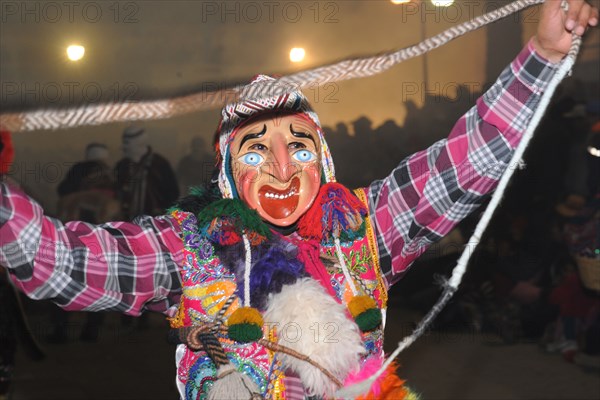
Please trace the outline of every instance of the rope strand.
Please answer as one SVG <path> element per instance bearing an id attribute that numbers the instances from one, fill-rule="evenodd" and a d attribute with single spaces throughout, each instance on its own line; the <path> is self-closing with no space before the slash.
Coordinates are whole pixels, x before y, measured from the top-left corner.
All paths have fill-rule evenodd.
<path id="1" fill-rule="evenodd" d="M 245 260 L 244 283 L 244 307 L 250 307 L 250 274 L 252 266 L 251 259 L 251 248 L 250 243 L 245 233 L 242 235 L 245 251 Z"/>
<path id="2" fill-rule="evenodd" d="M 199 111 L 222 107 L 225 104 L 236 101 L 263 98 L 317 85 L 377 75 L 404 61 L 424 54 L 470 32 L 528 7 L 543 3 L 545 0 L 518 0 L 514 2 L 451 28 L 416 45 L 383 55 L 345 60 L 325 66 L 292 74 L 273 81 L 209 92 L 205 91 L 190 95 L 153 101 L 128 102 L 100 104 L 89 104 L 73 108 L 59 109 L 46 109 L 17 113 L 0 113 L 0 126 L 13 132 L 53 129 L 61 129 L 118 122 L 127 122 L 164 119 Z"/>

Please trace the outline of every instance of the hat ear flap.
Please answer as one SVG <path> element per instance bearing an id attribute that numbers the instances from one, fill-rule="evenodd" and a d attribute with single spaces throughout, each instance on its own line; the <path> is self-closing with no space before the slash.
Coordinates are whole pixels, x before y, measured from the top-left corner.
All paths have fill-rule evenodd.
<path id="1" fill-rule="evenodd" d="M 229 145 L 227 145 L 219 170 L 219 176 L 218 180 L 219 188 L 221 192 L 223 198 L 233 199 L 238 197 L 237 189 L 235 183 L 233 176 L 233 171 L 231 163 L 231 157 L 230 152 Z"/>

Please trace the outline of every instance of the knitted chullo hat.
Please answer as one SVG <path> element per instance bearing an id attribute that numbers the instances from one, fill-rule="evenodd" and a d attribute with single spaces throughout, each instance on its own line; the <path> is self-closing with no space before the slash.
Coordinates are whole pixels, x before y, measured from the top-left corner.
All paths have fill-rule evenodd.
<path id="1" fill-rule="evenodd" d="M 222 110 L 222 117 L 219 128 L 219 149 L 221 161 L 219 176 L 219 187 L 223 198 L 238 198 L 231 171 L 230 145 L 238 128 L 251 119 L 257 116 L 279 111 L 297 113 L 305 115 L 316 125 L 321 147 L 321 156 L 322 172 L 326 183 L 335 182 L 335 172 L 332 157 L 324 137 L 318 117 L 309 104 L 307 99 L 300 91 L 296 90 L 282 95 L 278 95 L 254 101 L 244 101 L 226 105 Z M 264 75 L 258 75 L 251 81 L 249 86 L 259 82 L 276 80 L 274 78 Z"/>

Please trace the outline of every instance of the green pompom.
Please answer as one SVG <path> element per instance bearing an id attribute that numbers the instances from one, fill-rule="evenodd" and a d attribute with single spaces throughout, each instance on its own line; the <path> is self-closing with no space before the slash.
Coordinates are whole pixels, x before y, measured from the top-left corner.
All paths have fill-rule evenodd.
<path id="1" fill-rule="evenodd" d="M 355 321 L 362 332 L 367 332 L 373 330 L 379 326 L 382 321 L 382 317 L 381 310 L 376 308 L 372 308 L 363 312 L 356 317 Z"/>
<path id="2" fill-rule="evenodd" d="M 235 341 L 242 343 L 248 343 L 256 341 L 263 337 L 263 332 L 261 327 L 255 324 L 245 323 L 240 324 L 236 324 L 228 326 L 228 334 L 229 338 Z"/>

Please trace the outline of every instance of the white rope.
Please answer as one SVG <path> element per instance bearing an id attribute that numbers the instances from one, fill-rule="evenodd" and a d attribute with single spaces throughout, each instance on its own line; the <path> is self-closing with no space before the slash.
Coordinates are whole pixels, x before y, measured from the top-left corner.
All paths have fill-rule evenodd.
<path id="1" fill-rule="evenodd" d="M 250 274 L 252 266 L 251 263 L 251 247 L 248 239 L 245 233 L 242 237 L 244 242 L 245 254 L 245 260 L 244 283 L 244 307 L 250 307 Z"/>
<path id="2" fill-rule="evenodd" d="M 412 334 L 401 341 L 396 349 L 388 358 L 376 374 L 366 380 L 354 385 L 343 388 L 336 393 L 336 398 L 351 399 L 368 392 L 372 384 L 389 366 L 398 355 L 415 341 L 425 330 L 457 289 L 466 270 L 470 257 L 474 252 L 494 213 L 502 198 L 510 180 L 516 168 L 510 168 L 511 165 L 516 166 L 520 161 L 535 131 L 539 124 L 558 85 L 570 72 L 573 66 L 581 44 L 581 38 L 573 34 L 572 46 L 568 55 L 561 63 L 557 71 L 549 83 L 546 90 L 540 99 L 540 103 L 534 113 L 523 136 L 512 157 L 508 167 L 500 180 L 498 186 L 456 265 L 442 295 L 436 304 L 417 326 Z"/>
<path id="3" fill-rule="evenodd" d="M 355 297 L 358 293 L 356 287 L 347 267 L 345 260 L 344 255 L 341 248 L 340 240 L 336 237 L 334 240 L 336 252 L 337 257 L 340 263 L 344 276 L 350 287 Z"/>
<path id="4" fill-rule="evenodd" d="M 452 27 L 415 45 L 389 53 L 368 57 L 349 59 L 328 65 L 292 74 L 273 81 L 266 81 L 251 85 L 241 86 L 215 91 L 207 91 L 162 100 L 100 104 L 89 104 L 63 109 L 44 109 L 25 112 L 0 113 L 0 126 L 12 132 L 52 129 L 61 129 L 89 125 L 98 125 L 117 122 L 163 119 L 223 106 L 227 103 L 266 98 L 309 87 L 314 88 L 315 84 L 321 86 L 328 83 L 373 76 L 381 73 L 404 61 L 424 54 L 468 33 L 530 6 L 542 3 L 545 0 L 517 0 L 513 2 L 466 22 Z"/>

